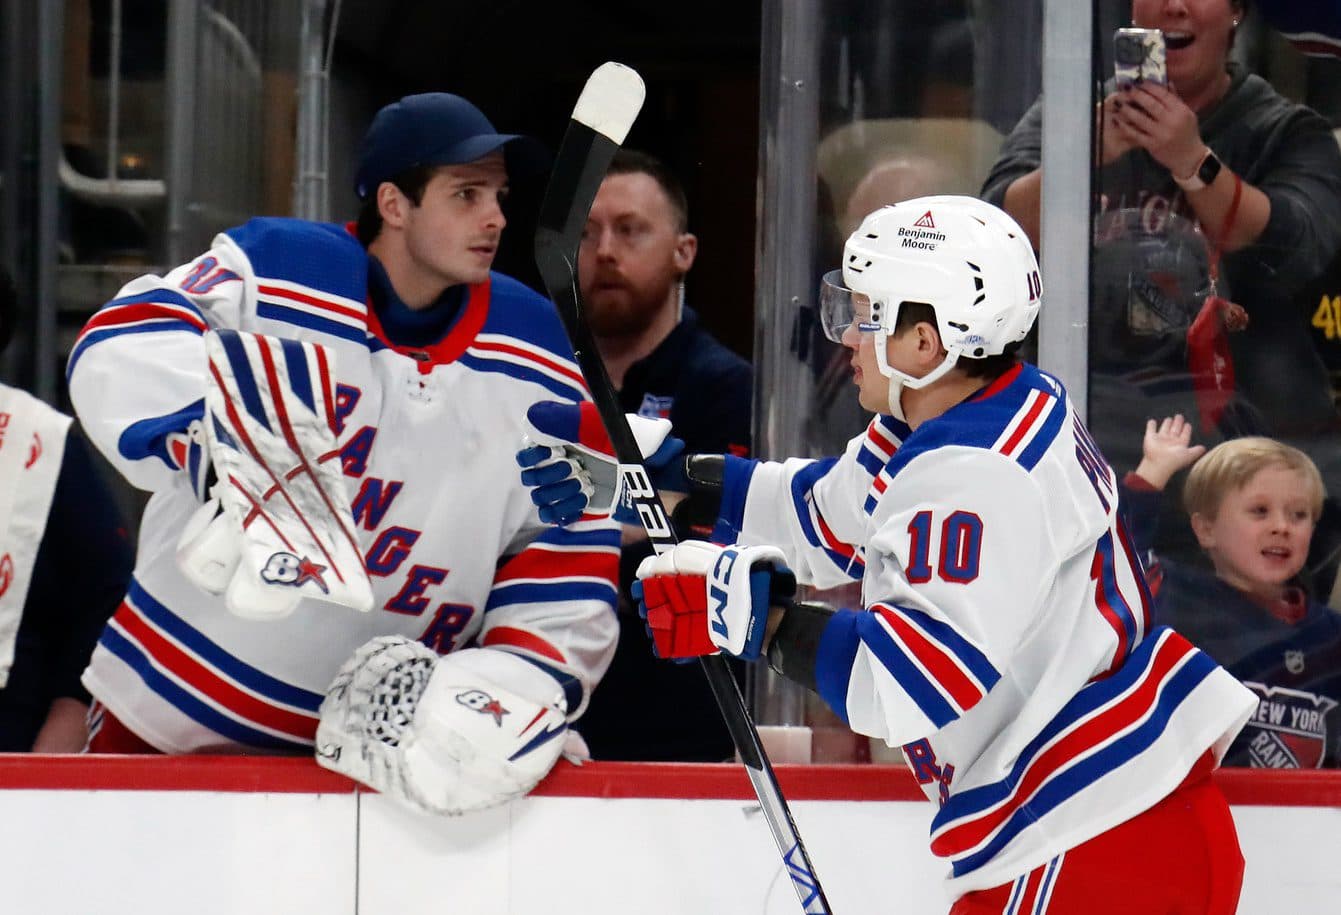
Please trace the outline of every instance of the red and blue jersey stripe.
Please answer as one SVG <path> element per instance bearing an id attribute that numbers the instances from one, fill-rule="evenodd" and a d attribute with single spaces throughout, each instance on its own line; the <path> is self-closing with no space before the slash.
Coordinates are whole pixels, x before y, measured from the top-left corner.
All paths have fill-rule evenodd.
<path id="1" fill-rule="evenodd" d="M 583 378 L 573 362 L 527 340 L 509 335 L 481 333 L 459 358 L 460 364 L 476 371 L 498 373 L 540 385 L 559 397 L 573 402 L 589 399 Z"/>
<path id="2" fill-rule="evenodd" d="M 861 467 L 872 476 L 872 483 L 863 506 L 864 512 L 868 515 L 873 513 L 881 496 L 888 487 L 891 477 L 887 469 L 901 444 L 911 433 L 906 424 L 887 416 L 879 416 L 869 424 L 858 451 L 857 460 Z"/>
<path id="3" fill-rule="evenodd" d="M 963 876 L 984 865 L 1027 828 L 1046 829 L 1049 814 L 1114 770 L 1140 756 L 1163 735 L 1170 719 L 1195 688 L 1216 669 L 1216 663 L 1171 630 L 1162 627 L 1132 653 L 1124 666 L 1113 675 L 1093 682 L 1077 694 L 1023 750 L 1009 772 L 996 782 L 953 793 L 932 822 L 932 852 L 951 860 L 954 876 Z"/>
<path id="4" fill-rule="evenodd" d="M 365 302 L 331 292 L 276 278 L 257 277 L 256 317 L 287 324 L 358 343 L 365 343 L 367 339 L 368 308 Z"/>
<path id="5" fill-rule="evenodd" d="M 71 378 L 78 362 L 89 349 L 99 343 L 127 335 L 154 333 L 184 333 L 196 336 L 202 336 L 209 328 L 201 310 L 186 296 L 169 288 L 156 288 L 144 292 L 121 297 L 108 302 L 86 323 L 72 349 L 66 368 L 67 381 Z"/>
<path id="6" fill-rule="evenodd" d="M 847 721 L 848 693 L 858 650 L 865 648 L 887 670 L 922 713 L 937 729 L 946 726 L 978 703 L 1002 676 L 979 646 L 947 622 L 918 609 L 876 601 L 868 611 L 839 610 L 826 627 L 817 659 L 817 685 L 822 698 Z"/>
<path id="7" fill-rule="evenodd" d="M 836 536 L 817 505 L 813 492 L 815 485 L 831 471 L 838 461 L 835 457 L 814 462 L 797 473 L 791 480 L 790 489 L 792 507 L 804 535 L 811 546 L 821 549 L 838 570 L 853 580 L 860 580 L 864 572 L 864 560 L 860 547 L 845 541 Z"/>
<path id="8" fill-rule="evenodd" d="M 152 597 L 136 580 L 132 580 L 125 599 L 101 635 L 100 644 L 132 669 L 153 693 L 202 726 L 240 744 L 275 750 L 304 750 L 313 744 L 322 695 L 282 681 L 240 661 Z"/>
<path id="9" fill-rule="evenodd" d="M 521 551 L 503 562 L 498 569 L 485 608 L 486 614 L 501 607 L 523 604 L 575 601 L 598 601 L 614 607 L 617 595 L 612 582 L 618 579 L 619 528 L 605 526 L 591 530 L 554 527 L 544 532 Z M 559 653 L 555 660 L 563 660 Z"/>
<path id="10" fill-rule="evenodd" d="M 989 449 L 1018 462 L 1025 470 L 1033 470 L 1061 431 L 1067 415 L 1064 392 L 1058 382 L 1032 366 L 1020 363 L 967 400 L 946 412 L 945 417 L 949 421 L 925 424 L 909 435 L 886 465 L 883 473 L 892 479 L 906 465 L 920 455 L 945 446 Z"/>

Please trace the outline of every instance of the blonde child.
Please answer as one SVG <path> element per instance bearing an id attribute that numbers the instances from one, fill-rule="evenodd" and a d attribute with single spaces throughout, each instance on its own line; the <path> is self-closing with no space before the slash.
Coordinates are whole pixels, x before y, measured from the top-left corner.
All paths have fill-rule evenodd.
<path id="1" fill-rule="evenodd" d="M 1259 711 L 1239 735 L 1225 760 L 1226 765 L 1281 768 L 1337 766 L 1341 757 L 1338 736 L 1341 725 L 1341 616 L 1310 597 L 1298 581 L 1325 495 L 1319 470 L 1304 452 L 1269 438 L 1251 437 L 1228 440 L 1206 453 L 1204 447 L 1190 444 L 1192 428 L 1181 415 L 1147 423 L 1141 464 L 1124 480 L 1123 505 L 1138 549 L 1153 542 L 1153 524 L 1165 486 L 1174 473 L 1193 464 L 1182 494 L 1192 529 L 1215 572 L 1165 562 L 1151 564 L 1155 622 L 1170 625 L 1205 651 L 1259 695 Z"/>

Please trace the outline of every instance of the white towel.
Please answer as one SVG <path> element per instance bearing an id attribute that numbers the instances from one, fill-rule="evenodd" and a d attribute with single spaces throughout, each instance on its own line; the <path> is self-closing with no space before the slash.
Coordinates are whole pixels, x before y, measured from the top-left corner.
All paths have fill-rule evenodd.
<path id="1" fill-rule="evenodd" d="M 13 662 L 16 637 L 26 601 L 36 556 L 45 530 L 65 447 L 65 441 L 71 419 L 24 391 L 0 385 L 0 687 L 5 686 Z"/>

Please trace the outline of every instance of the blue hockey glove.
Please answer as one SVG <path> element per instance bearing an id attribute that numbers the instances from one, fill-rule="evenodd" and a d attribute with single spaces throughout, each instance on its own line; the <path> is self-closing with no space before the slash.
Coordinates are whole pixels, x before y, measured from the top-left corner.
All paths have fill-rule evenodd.
<path id="1" fill-rule="evenodd" d="M 594 403 L 567 403 L 547 401 L 534 404 L 527 412 L 527 429 L 522 448 L 516 456 L 523 484 L 530 488 L 532 501 L 538 506 L 541 521 L 562 526 L 576 521 L 585 513 L 612 513 L 621 523 L 638 524 L 638 517 L 627 500 L 617 500 L 617 459 Z M 670 435 L 670 422 L 631 415 L 626 417 L 642 452 L 647 470 L 658 489 L 683 492 L 687 488 L 680 459 L 685 443 Z"/>

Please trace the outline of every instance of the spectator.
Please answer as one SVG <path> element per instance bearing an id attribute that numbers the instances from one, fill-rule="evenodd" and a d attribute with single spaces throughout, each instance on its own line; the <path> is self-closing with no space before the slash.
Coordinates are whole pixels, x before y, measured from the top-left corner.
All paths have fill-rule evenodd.
<path id="1" fill-rule="evenodd" d="M 1260 707 L 1226 753 L 1225 765 L 1277 768 L 1312 768 L 1341 766 L 1341 616 L 1309 596 L 1298 580 L 1323 503 L 1324 489 L 1317 467 L 1302 451 L 1268 438 L 1246 437 L 1224 442 L 1203 456 L 1204 447 L 1190 444 L 1192 428 L 1181 415 L 1147 423 L 1140 466 L 1124 479 L 1123 503 L 1137 549 L 1148 550 L 1164 489 L 1175 472 L 1194 464 L 1184 488 L 1185 507 L 1197 539 L 1213 564 L 1214 574 L 1174 562 L 1154 562 L 1151 573 L 1155 620 L 1176 628 L 1257 693 Z"/>
<path id="2" fill-rule="evenodd" d="M 87 740 L 86 719 L 90 698 L 79 680 L 103 625 L 118 605 L 130 572 L 133 550 L 115 504 L 82 439 L 70 429 L 71 419 L 22 391 L 0 384 L 0 752 L 79 752 Z M 12 326 L 14 292 L 7 275 L 0 271 L 0 352 L 4 349 Z"/>
<path id="3" fill-rule="evenodd" d="M 560 739 L 509 744 L 529 721 L 554 738 L 582 711 L 613 650 L 617 528 L 606 519 L 557 530 L 543 527 L 511 468 L 526 409 L 539 399 L 582 400 L 586 391 L 553 304 L 491 267 L 506 220 L 500 208 L 511 173 L 538 168 L 549 157 L 534 139 L 498 133 L 479 110 L 458 95 L 431 93 L 406 97 L 380 110 L 364 138 L 355 184 L 363 207 L 354 227 L 261 217 L 218 235 L 211 251 L 165 275 L 137 278 L 90 320 L 69 358 L 70 395 L 93 440 L 131 483 L 152 491 L 130 593 L 102 636 L 83 681 L 105 709 L 92 748 L 112 752 L 310 752 L 319 737 L 319 760 L 423 810 L 458 812 L 528 791 L 558 755 Z M 262 534 L 241 523 L 244 517 L 316 516 L 352 519 L 354 548 L 371 577 L 370 615 L 320 601 L 341 569 L 336 559 L 277 553 L 251 578 L 245 561 L 217 593 L 201 570 L 229 566 L 224 550 L 239 538 L 250 548 Z M 296 496 L 238 506 L 246 491 L 230 470 L 211 491 L 200 469 L 208 462 L 229 469 L 255 448 L 237 430 L 244 414 L 288 428 L 286 415 L 317 416 L 306 428 L 333 433 L 332 453 L 307 458 L 296 443 L 266 468 L 276 486 L 310 487 Z M 225 503 L 217 542 L 189 525 L 204 490 Z M 491 696 L 511 714 L 487 749 L 469 738 Z M 451 677 L 481 702 L 466 705 L 424 690 L 429 671 Z M 251 619 L 280 595 L 296 595 L 282 619 Z M 231 343 L 226 370 L 236 374 L 240 396 L 230 394 L 215 352 Z M 425 748 L 476 747 L 469 759 L 442 758 Z M 404 755 L 412 745 L 438 765 L 416 769 Z M 247 373 L 254 350 L 269 360 L 261 375 Z M 444 729 L 417 742 L 405 730 Z M 308 356 L 312 343 L 326 348 L 330 357 Z M 208 448 L 198 456 L 202 419 Z"/>
<path id="4" fill-rule="evenodd" d="M 1095 299 L 1091 307 L 1091 405 L 1096 437 L 1120 471 L 1132 469 L 1141 457 L 1127 430 L 1151 415 L 1199 415 L 1203 429 L 1214 426 L 1212 441 L 1244 434 L 1270 434 L 1311 448 L 1326 478 L 1341 486 L 1341 452 L 1335 440 L 1338 423 L 1326 370 L 1310 338 L 1309 317 L 1293 304 L 1296 293 L 1324 270 L 1341 243 L 1341 153 L 1324 118 L 1289 101 L 1228 57 L 1245 5 L 1237 0 L 1132 0 L 1134 25 L 1159 29 L 1166 35 L 1169 88 L 1149 83 L 1107 94 L 1100 108 L 1099 186 L 1104 210 L 1096 227 Z M 981 193 L 1017 217 L 1037 246 L 1041 186 L 1040 155 L 1041 104 L 1036 103 L 1008 137 Z M 1219 294 L 1246 309 L 1247 328 L 1224 339 L 1215 313 L 1202 323 L 1210 337 L 1188 336 L 1207 296 L 1210 267 L 1219 260 Z M 1189 539 L 1179 546 L 1185 558 L 1197 553 Z"/>
<path id="5" fill-rule="evenodd" d="M 676 435 L 692 450 L 749 454 L 753 370 L 750 365 L 703 330 L 694 311 L 684 304 L 684 282 L 697 254 L 697 238 L 688 231 L 688 203 L 680 181 L 662 162 L 642 152 L 619 150 L 597 194 L 587 222 L 579 252 L 579 277 L 584 304 L 600 353 L 626 412 L 669 419 Z M 629 528 L 621 564 L 620 638 L 615 656 L 582 721 L 581 730 L 596 758 L 629 760 L 720 761 L 730 756 L 734 748 L 706 680 L 697 667 L 656 664 L 649 651 L 646 635 L 627 596 L 634 569 L 651 550 L 641 529 Z"/>

